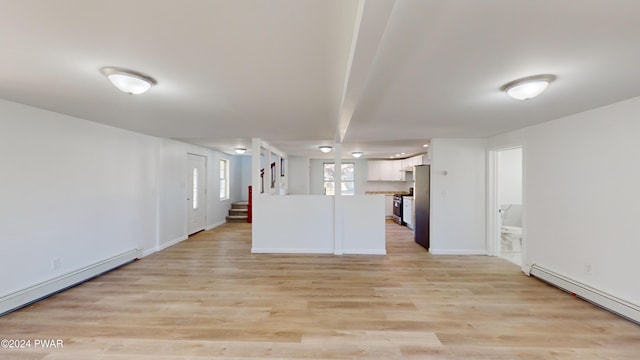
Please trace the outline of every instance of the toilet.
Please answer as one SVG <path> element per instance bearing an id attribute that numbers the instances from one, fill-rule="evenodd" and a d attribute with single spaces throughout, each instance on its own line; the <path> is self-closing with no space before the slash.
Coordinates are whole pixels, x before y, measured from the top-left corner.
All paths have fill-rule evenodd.
<path id="1" fill-rule="evenodd" d="M 520 227 L 502 225 L 501 230 L 501 235 L 502 251 L 513 251 L 517 252 L 522 250 L 522 228 Z"/>

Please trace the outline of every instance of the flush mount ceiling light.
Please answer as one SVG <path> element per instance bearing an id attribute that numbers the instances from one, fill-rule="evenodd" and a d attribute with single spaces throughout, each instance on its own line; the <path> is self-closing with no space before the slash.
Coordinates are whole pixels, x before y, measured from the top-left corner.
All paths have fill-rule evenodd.
<path id="1" fill-rule="evenodd" d="M 113 67 L 105 67 L 100 70 L 109 79 L 114 86 L 120 90 L 129 94 L 141 94 L 149 90 L 152 86 L 158 84 L 153 78 L 135 71 Z"/>
<path id="2" fill-rule="evenodd" d="M 329 153 L 332 149 L 332 147 L 331 146 L 323 145 L 324 146 L 319 146 L 320 151 L 324 153 Z"/>
<path id="3" fill-rule="evenodd" d="M 509 82 L 502 87 L 502 90 L 515 99 L 522 100 L 526 100 L 531 99 L 541 94 L 556 77 L 554 75 L 546 74 L 544 75 L 537 75 L 523 78 Z"/>
<path id="4" fill-rule="evenodd" d="M 361 152 L 352 152 L 352 156 L 355 158 L 359 158 L 364 154 Z"/>
<path id="5" fill-rule="evenodd" d="M 239 148 L 235 148 L 234 151 L 238 154 L 244 154 L 246 152 L 246 148 L 245 148 L 237 147 Z"/>

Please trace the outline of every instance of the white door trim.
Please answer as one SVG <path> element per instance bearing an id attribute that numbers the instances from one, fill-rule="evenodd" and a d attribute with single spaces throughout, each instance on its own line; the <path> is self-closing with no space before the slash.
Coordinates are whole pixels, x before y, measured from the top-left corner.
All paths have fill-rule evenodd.
<path id="1" fill-rule="evenodd" d="M 487 247 L 488 255 L 495 256 L 500 256 L 501 224 L 499 213 L 498 188 L 499 190 L 498 177 L 499 166 L 498 157 L 499 152 L 518 148 L 522 149 L 522 254 L 522 271 L 529 275 L 529 265 L 527 264 L 526 239 L 526 192 L 525 181 L 526 177 L 525 148 L 524 144 L 512 144 L 512 145 L 488 149 L 487 158 L 488 160 L 487 179 Z"/>
<path id="2" fill-rule="evenodd" d="M 191 153 L 187 153 L 187 184 L 186 188 L 187 210 L 187 235 L 190 235 L 199 231 L 204 230 L 206 226 L 207 208 L 206 200 L 207 196 L 207 156 Z M 198 171 L 198 184 L 202 184 L 202 187 L 198 187 L 202 191 L 198 191 L 198 209 L 197 214 L 193 210 L 193 175 L 193 166 L 191 165 L 192 161 L 198 162 L 198 167 L 201 171 Z M 197 215 L 197 219 L 193 217 Z"/>
<path id="3" fill-rule="evenodd" d="M 499 208 L 498 201 L 498 150 L 489 150 L 488 154 L 487 189 L 487 251 L 489 256 L 499 256 L 499 250 L 498 243 L 496 240 L 500 234 L 500 227 L 498 213 Z"/>

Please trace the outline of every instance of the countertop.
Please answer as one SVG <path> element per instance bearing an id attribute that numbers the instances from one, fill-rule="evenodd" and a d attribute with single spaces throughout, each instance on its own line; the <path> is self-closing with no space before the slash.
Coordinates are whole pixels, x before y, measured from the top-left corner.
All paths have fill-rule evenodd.
<path id="1" fill-rule="evenodd" d="M 366 190 L 365 195 L 390 195 L 401 194 L 404 196 L 410 196 L 410 193 L 407 191 L 367 191 Z"/>

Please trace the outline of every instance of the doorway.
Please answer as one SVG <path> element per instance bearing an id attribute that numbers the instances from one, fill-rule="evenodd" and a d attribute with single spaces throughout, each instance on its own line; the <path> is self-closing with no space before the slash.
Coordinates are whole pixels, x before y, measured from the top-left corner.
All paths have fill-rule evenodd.
<path id="1" fill-rule="evenodd" d="M 521 146 L 495 150 L 490 152 L 490 176 L 490 212 L 489 221 L 491 221 L 489 239 L 493 239 L 490 245 L 491 253 L 522 267 L 524 246 L 523 241 L 523 148 Z"/>
<path id="2" fill-rule="evenodd" d="M 188 166 L 187 175 L 188 179 L 187 198 L 187 220 L 188 234 L 190 235 L 199 231 L 204 230 L 206 219 L 206 163 L 207 157 L 193 154 L 188 154 Z"/>

